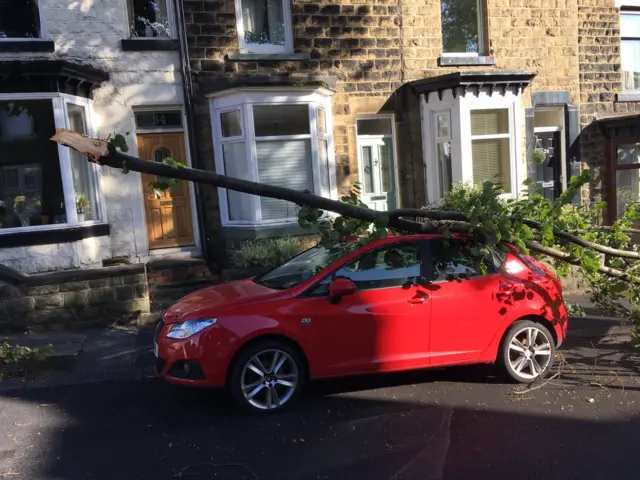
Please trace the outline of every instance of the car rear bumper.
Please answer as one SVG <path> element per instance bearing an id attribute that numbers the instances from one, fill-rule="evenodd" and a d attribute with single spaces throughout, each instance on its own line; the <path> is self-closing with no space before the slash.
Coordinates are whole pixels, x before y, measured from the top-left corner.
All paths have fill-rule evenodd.
<path id="1" fill-rule="evenodd" d="M 215 329 L 211 327 L 186 339 L 171 339 L 166 337 L 164 333 L 166 326 L 161 322 L 156 330 L 154 350 L 156 357 L 155 370 L 158 377 L 176 384 L 206 387 L 221 387 L 225 385 L 226 362 L 217 356 L 217 352 L 211 352 L 203 347 L 207 344 L 211 344 L 210 337 Z"/>

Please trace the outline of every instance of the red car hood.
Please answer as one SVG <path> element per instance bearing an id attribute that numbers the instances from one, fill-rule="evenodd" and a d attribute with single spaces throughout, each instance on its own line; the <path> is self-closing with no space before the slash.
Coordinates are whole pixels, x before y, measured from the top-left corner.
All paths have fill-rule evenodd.
<path id="1" fill-rule="evenodd" d="M 198 319 L 215 317 L 222 310 L 240 304 L 246 305 L 250 301 L 279 292 L 257 284 L 251 280 L 242 280 L 213 286 L 202 289 L 185 296 L 167 310 L 164 316 L 164 323 L 175 323 L 190 319 Z"/>

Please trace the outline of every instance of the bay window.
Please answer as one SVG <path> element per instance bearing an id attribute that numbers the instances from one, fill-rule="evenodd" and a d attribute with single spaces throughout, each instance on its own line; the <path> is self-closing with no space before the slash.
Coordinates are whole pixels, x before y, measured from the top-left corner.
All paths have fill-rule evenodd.
<path id="1" fill-rule="evenodd" d="M 307 190 L 326 197 L 333 196 L 335 172 L 330 123 L 331 106 L 329 93 L 322 89 L 312 93 L 294 93 L 266 95 L 258 92 L 237 92 L 213 99 L 211 103 L 215 144 L 216 170 L 229 176 L 292 189 L 300 191 Z M 230 225 L 253 225 L 296 222 L 298 206 L 286 201 L 261 197 L 220 189 L 220 199 L 223 223 Z"/>
<path id="2" fill-rule="evenodd" d="M 640 9 L 625 9 L 623 8 L 621 12 L 621 26 L 620 30 L 621 38 L 621 65 L 623 77 L 623 90 L 628 91 L 635 91 L 640 90 Z"/>
<path id="3" fill-rule="evenodd" d="M 615 179 L 614 187 L 615 197 L 615 209 L 611 212 L 614 221 L 620 218 L 628 206 L 632 203 L 636 203 L 640 201 L 640 142 L 630 139 L 612 142 Z"/>
<path id="4" fill-rule="evenodd" d="M 67 128 L 91 135 L 89 103 L 86 99 L 59 94 L 0 95 L 0 149 L 4 152 L 0 156 L 0 234 L 18 230 L 43 229 L 59 226 L 94 223 L 101 219 L 101 205 L 99 199 L 97 180 L 98 166 L 88 162 L 84 156 L 66 147 L 58 146 L 50 140 L 57 128 Z"/>

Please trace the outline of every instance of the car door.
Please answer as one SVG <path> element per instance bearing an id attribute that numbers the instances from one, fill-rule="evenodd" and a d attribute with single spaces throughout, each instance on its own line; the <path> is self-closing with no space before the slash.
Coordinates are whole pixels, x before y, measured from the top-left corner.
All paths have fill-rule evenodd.
<path id="1" fill-rule="evenodd" d="M 428 349 L 430 304 L 426 290 L 417 284 L 426 271 L 423 262 L 426 252 L 426 244 L 422 242 L 398 242 L 367 251 L 322 280 L 304 296 L 296 299 L 290 314 L 302 322 L 300 340 L 310 363 L 313 376 L 320 377 L 389 371 L 428 366 Z M 336 277 L 347 277 L 356 284 L 357 290 L 355 294 L 345 296 L 336 301 L 328 297 L 328 285 Z"/>
<path id="2" fill-rule="evenodd" d="M 471 255 L 471 247 L 468 242 L 459 240 L 447 242 L 439 238 L 429 241 L 432 277 L 429 289 L 432 304 L 431 317 L 431 333 L 430 344 L 432 365 L 464 362 L 476 360 L 488 346 L 511 308 L 500 295 L 501 277 L 496 273 L 504 257 L 501 253 L 493 252 L 484 255 L 485 273 L 481 268 L 477 258 Z"/>

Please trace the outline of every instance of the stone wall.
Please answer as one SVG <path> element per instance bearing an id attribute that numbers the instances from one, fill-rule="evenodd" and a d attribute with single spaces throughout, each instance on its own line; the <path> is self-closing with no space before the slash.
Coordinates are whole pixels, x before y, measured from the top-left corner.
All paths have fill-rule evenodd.
<path id="1" fill-rule="evenodd" d="M 292 7 L 295 52 L 309 55 L 308 60 L 288 60 L 232 61 L 228 55 L 238 52 L 234 0 L 186 0 L 185 4 L 190 60 L 197 79 L 199 157 L 207 168 L 214 169 L 211 129 L 208 106 L 204 94 L 220 89 L 224 79 L 232 79 L 235 85 L 267 79 L 270 84 L 281 82 L 302 82 L 309 79 L 331 79 L 337 81 L 333 104 L 334 139 L 339 193 L 346 192 L 358 178 L 355 120 L 357 115 L 395 112 L 401 200 L 405 206 L 423 206 L 425 195 L 418 100 L 400 87 L 412 80 L 464 70 L 514 69 L 536 71 L 537 76 L 524 96 L 525 107 L 530 105 L 529 91 L 569 90 L 572 103 L 577 103 L 579 95 L 578 70 L 578 19 L 577 0 L 559 0 L 551 4 L 546 0 L 487 0 L 488 54 L 493 56 L 496 66 L 439 67 L 442 45 L 439 0 L 382 0 L 376 3 L 359 0 L 341 0 L 331 3 L 315 0 L 293 0 Z M 216 189 L 203 188 L 203 203 L 207 216 L 205 220 L 214 249 L 224 250 L 223 241 L 216 238 L 220 228 Z"/>
<path id="2" fill-rule="evenodd" d="M 34 329 L 79 328 L 102 326 L 136 319 L 141 315 L 149 312 L 149 297 L 144 265 L 119 266 L 90 270 L 33 275 L 29 279 L 29 287 L 22 289 L 4 284 L 0 287 L 0 331 Z"/>
<path id="3" fill-rule="evenodd" d="M 580 42 L 579 55 L 580 77 L 580 119 L 583 130 L 581 137 L 581 158 L 583 165 L 594 170 L 595 176 L 590 189 L 584 191 L 583 201 L 597 201 L 605 198 L 606 188 L 610 179 L 606 162 L 608 154 L 606 140 L 600 128 L 592 122 L 597 119 L 628 114 L 640 113 L 640 102 L 617 102 L 617 94 L 622 90 L 622 80 L 620 50 L 620 28 L 619 9 L 615 7 L 615 0 L 579 0 L 579 28 Z"/>

